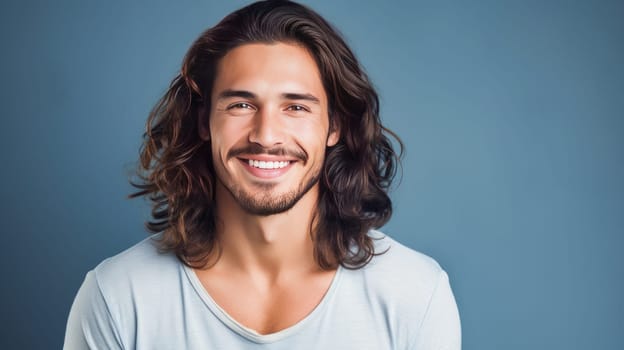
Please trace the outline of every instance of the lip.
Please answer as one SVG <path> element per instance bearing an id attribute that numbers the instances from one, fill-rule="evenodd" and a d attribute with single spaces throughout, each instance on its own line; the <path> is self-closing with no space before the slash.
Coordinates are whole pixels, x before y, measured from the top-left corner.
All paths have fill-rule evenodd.
<path id="1" fill-rule="evenodd" d="M 251 159 L 252 160 L 263 161 L 285 161 L 294 162 L 298 160 L 298 159 L 292 157 L 288 157 L 271 155 L 260 154 L 256 155 L 245 155 L 243 154 L 236 157 L 240 160 L 247 161 Z"/>
<path id="2" fill-rule="evenodd" d="M 279 177 L 283 175 L 290 170 L 293 165 L 295 161 L 291 159 L 280 157 L 273 157 L 259 156 L 259 155 L 248 158 L 242 157 L 238 157 L 238 159 L 246 170 L 251 174 L 256 177 L 263 179 L 274 179 Z M 249 165 L 249 159 L 261 161 L 287 161 L 290 163 L 288 165 L 282 168 L 274 169 L 262 169 L 254 167 Z"/>

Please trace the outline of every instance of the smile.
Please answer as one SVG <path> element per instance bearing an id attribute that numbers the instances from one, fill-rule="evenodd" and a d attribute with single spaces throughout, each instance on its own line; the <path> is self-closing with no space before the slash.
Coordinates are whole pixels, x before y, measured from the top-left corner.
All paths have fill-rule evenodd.
<path id="1" fill-rule="evenodd" d="M 259 159 L 239 158 L 239 160 L 243 166 L 248 172 L 250 174 L 256 178 L 267 180 L 277 179 L 288 172 L 296 161 L 287 159 L 277 160 L 270 160 L 263 157 L 258 157 L 263 159 Z"/>
<path id="2" fill-rule="evenodd" d="M 248 162 L 249 166 L 252 167 L 262 169 L 279 169 L 287 167 L 290 163 L 290 161 L 261 161 L 249 159 Z"/>

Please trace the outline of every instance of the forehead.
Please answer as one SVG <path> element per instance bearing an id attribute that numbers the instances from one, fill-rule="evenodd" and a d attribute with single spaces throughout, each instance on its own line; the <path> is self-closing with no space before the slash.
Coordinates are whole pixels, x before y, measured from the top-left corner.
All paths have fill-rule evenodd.
<path id="1" fill-rule="evenodd" d="M 219 61 L 213 89 L 213 96 L 226 89 L 245 90 L 260 94 L 282 93 L 286 92 L 311 93 L 322 99 L 326 99 L 325 93 L 318 67 L 315 60 L 308 50 L 301 46 L 296 44 L 278 42 L 269 44 L 261 43 L 244 44 L 231 50 Z"/>

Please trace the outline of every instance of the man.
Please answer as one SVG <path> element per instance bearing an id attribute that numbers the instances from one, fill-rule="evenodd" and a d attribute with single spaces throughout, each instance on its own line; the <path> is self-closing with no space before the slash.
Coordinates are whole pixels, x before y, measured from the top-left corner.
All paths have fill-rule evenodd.
<path id="1" fill-rule="evenodd" d="M 106 260 L 88 273 L 70 312 L 64 348 L 138 349 L 460 349 L 459 316 L 446 274 L 434 260 L 403 246 L 375 230 L 390 218 L 391 204 L 387 192 L 398 162 L 388 135 L 393 135 L 379 123 L 377 96 L 348 46 L 326 21 L 310 9 L 289 1 L 266 1 L 253 4 L 234 12 L 200 36 L 188 51 L 180 73 L 149 117 L 141 155 L 142 179 L 134 196 L 147 196 L 153 203 L 153 219 L 147 227 L 156 234 L 121 254 Z"/>

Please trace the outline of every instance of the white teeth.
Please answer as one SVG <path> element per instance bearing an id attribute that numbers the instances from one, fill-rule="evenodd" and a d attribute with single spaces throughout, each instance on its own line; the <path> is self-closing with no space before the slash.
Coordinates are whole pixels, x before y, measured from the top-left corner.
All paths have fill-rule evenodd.
<path id="1" fill-rule="evenodd" d="M 261 161 L 253 160 L 249 159 L 248 162 L 249 166 L 250 166 L 262 169 L 277 169 L 286 167 L 290 162 L 288 161 L 279 161 L 275 162 L 269 161 Z"/>

